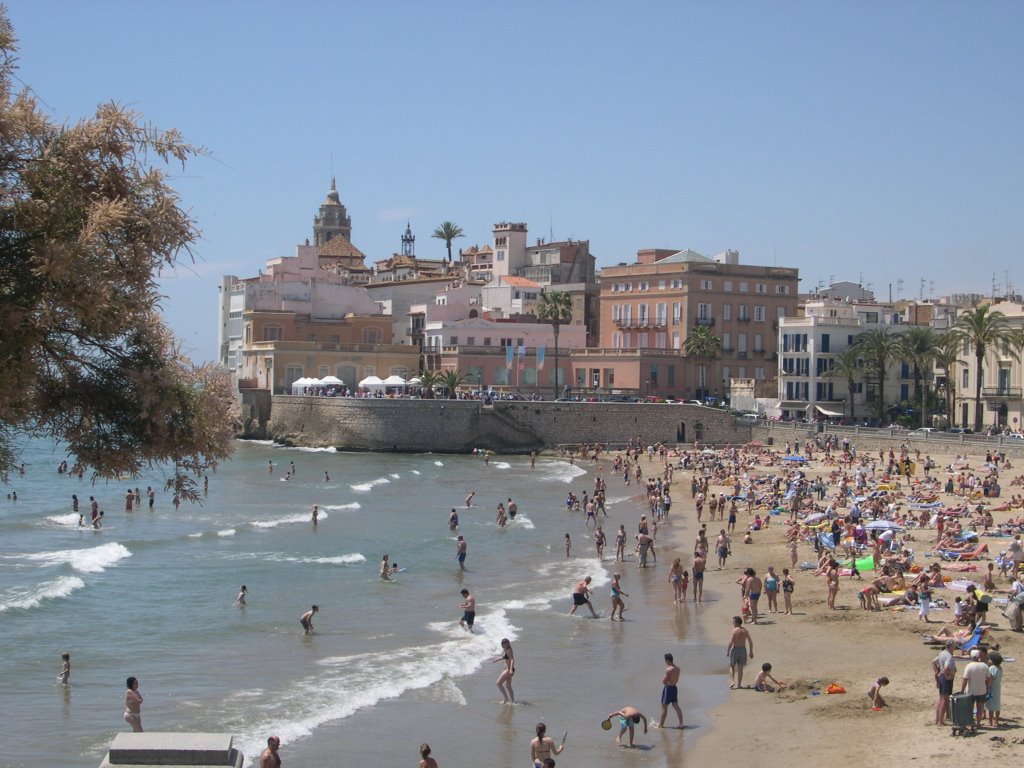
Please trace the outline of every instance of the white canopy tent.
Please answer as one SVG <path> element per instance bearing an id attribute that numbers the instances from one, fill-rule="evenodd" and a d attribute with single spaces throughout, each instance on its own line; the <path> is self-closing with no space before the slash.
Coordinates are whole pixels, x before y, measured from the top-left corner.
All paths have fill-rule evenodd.
<path id="1" fill-rule="evenodd" d="M 407 383 L 400 375 L 394 374 L 385 379 L 383 383 L 387 387 L 405 387 Z"/>
<path id="2" fill-rule="evenodd" d="M 292 382 L 291 387 L 292 395 L 300 395 L 304 393 L 305 387 L 309 385 L 310 379 L 302 377 Z"/>
<path id="3" fill-rule="evenodd" d="M 338 378 L 332 375 L 324 376 L 320 381 L 325 386 L 340 386 L 344 384 L 344 382 Z"/>
<path id="4" fill-rule="evenodd" d="M 385 382 L 376 376 L 370 376 L 365 378 L 358 383 L 358 387 L 361 389 L 372 389 L 379 390 L 385 388 Z"/>

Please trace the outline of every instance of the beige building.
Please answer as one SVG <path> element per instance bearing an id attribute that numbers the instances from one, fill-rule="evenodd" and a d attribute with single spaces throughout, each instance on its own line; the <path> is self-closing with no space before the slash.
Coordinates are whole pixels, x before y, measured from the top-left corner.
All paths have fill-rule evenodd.
<path id="1" fill-rule="evenodd" d="M 599 315 L 599 343 L 596 349 L 572 350 L 576 387 L 684 399 L 726 398 L 731 378 L 753 378 L 760 397 L 774 394 L 777 363 L 777 332 L 779 319 L 796 315 L 798 300 L 798 269 L 741 265 L 737 251 L 727 251 L 711 259 L 691 250 L 646 249 L 638 252 L 636 263 L 603 268 L 600 278 Z M 685 354 L 685 342 L 694 327 L 708 327 L 721 341 L 721 353 L 713 359 L 701 359 Z"/>
<path id="2" fill-rule="evenodd" d="M 1012 354 L 1000 348 L 988 348 L 982 368 L 983 375 L 980 405 L 983 410 L 982 424 L 986 427 L 996 426 L 1020 433 L 1024 427 L 1024 371 L 1021 366 L 1024 352 L 1019 344 L 1011 348 Z M 973 348 L 966 343 L 962 349 L 961 362 L 954 371 L 955 391 L 955 408 L 959 425 L 972 428 L 975 421 L 976 361 Z M 1017 302 L 1001 301 L 991 305 L 991 310 L 1000 312 L 1005 316 L 1010 327 L 1019 334 L 1024 333 L 1024 304 Z"/>

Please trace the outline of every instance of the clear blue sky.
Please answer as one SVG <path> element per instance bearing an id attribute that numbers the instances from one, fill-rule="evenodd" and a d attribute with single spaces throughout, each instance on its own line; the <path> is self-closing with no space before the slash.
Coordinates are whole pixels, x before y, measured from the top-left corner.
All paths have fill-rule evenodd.
<path id="1" fill-rule="evenodd" d="M 804 291 L 830 278 L 869 282 L 881 299 L 903 279 L 903 297 L 920 295 L 920 280 L 934 281 L 934 294 L 991 291 L 993 276 L 1024 289 L 1024 98 L 1024 3 L 1018 2 L 444 2 L 178 2 L 15 0 L 7 8 L 20 43 L 20 75 L 59 118 L 75 120 L 109 99 L 131 105 L 160 127 L 176 127 L 213 154 L 192 163 L 174 183 L 203 230 L 198 265 L 164 281 L 166 316 L 197 360 L 215 358 L 217 286 L 221 273 L 254 274 L 267 258 L 288 254 L 311 233 L 312 217 L 329 187 L 332 154 L 339 190 L 353 220 L 353 242 L 373 260 L 397 251 L 406 219 L 411 220 L 420 256 L 440 257 L 445 246 L 429 234 L 443 219 L 458 222 L 468 235 L 458 246 L 486 242 L 496 220 L 526 221 L 533 237 L 588 238 L 599 266 L 632 260 L 640 247 L 689 247 L 708 254 L 735 247 L 743 262 L 799 267 Z"/>

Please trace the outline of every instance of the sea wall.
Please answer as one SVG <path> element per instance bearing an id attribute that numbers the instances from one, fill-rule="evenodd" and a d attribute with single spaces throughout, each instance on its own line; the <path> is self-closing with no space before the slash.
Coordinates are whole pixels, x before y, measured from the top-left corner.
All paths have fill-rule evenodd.
<path id="1" fill-rule="evenodd" d="M 834 435 L 841 442 L 847 437 L 858 452 L 898 449 L 903 445 L 907 445 L 911 451 L 920 450 L 923 455 L 944 455 L 963 454 L 975 457 L 982 456 L 988 451 L 1001 451 L 1016 461 L 1024 458 L 1024 441 L 970 434 L 952 434 L 943 432 L 929 433 L 861 427 L 808 424 L 788 422 L 763 422 L 752 427 L 752 438 L 782 451 L 786 442 L 802 445 L 809 439 Z"/>
<path id="2" fill-rule="evenodd" d="M 334 447 L 347 450 L 465 452 L 478 447 L 503 452 L 525 452 L 584 442 L 619 444 L 638 436 L 648 443 L 658 442 L 713 445 L 742 444 L 750 440 L 750 426 L 737 424 L 727 412 L 695 405 L 669 404 L 542 402 L 498 401 L 487 407 L 479 401 L 327 398 L 274 396 L 266 436 L 291 444 L 312 447 Z"/>

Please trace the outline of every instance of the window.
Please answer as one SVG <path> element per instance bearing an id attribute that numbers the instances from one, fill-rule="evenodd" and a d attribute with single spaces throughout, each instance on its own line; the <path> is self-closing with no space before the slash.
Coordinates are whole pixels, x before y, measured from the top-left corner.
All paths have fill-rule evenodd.
<path id="1" fill-rule="evenodd" d="M 612 321 L 619 321 L 621 318 L 621 306 L 617 304 L 613 304 L 611 308 L 612 310 Z"/>
<path id="2" fill-rule="evenodd" d="M 788 294 L 788 286 L 780 284 L 776 286 L 776 292 L 781 295 Z"/>
<path id="3" fill-rule="evenodd" d="M 508 347 L 512 345 L 512 340 L 509 336 L 509 338 L 502 338 L 500 341 L 500 346 L 504 348 L 504 347 Z"/>
<path id="4" fill-rule="evenodd" d="M 825 333 L 821 335 L 820 344 L 820 352 L 825 353 L 830 352 L 830 334 Z"/>
<path id="5" fill-rule="evenodd" d="M 467 337 L 466 344 L 469 346 L 475 346 L 475 337 Z"/>
<path id="6" fill-rule="evenodd" d="M 712 317 L 712 305 L 708 303 L 699 303 L 697 316 L 700 321 L 710 320 Z"/>
<path id="7" fill-rule="evenodd" d="M 378 328 L 363 328 L 363 343 L 368 344 L 382 344 L 382 331 Z"/>
<path id="8" fill-rule="evenodd" d="M 732 321 L 732 304 L 724 304 L 722 307 L 722 317 L 724 321 Z"/>
<path id="9" fill-rule="evenodd" d="M 743 333 L 737 334 L 738 351 L 744 354 L 747 350 L 747 334 Z"/>
<path id="10" fill-rule="evenodd" d="M 722 376 L 723 384 L 727 384 L 731 377 L 731 366 L 722 366 Z"/>
<path id="11" fill-rule="evenodd" d="M 962 372 L 962 388 L 966 391 L 970 384 L 969 370 L 965 367 Z"/>
<path id="12" fill-rule="evenodd" d="M 763 305 L 754 305 L 754 321 L 759 322 L 764 322 L 766 318 L 766 307 Z"/>
<path id="13" fill-rule="evenodd" d="M 524 342 L 523 338 L 517 338 L 516 341 L 516 346 L 523 346 Z"/>
<path id="14" fill-rule="evenodd" d="M 739 285 L 739 292 L 747 293 L 748 291 L 748 283 L 744 282 L 740 282 Z"/>
<path id="15" fill-rule="evenodd" d="M 786 318 L 786 306 L 777 306 L 777 318 Z"/>
<path id="16" fill-rule="evenodd" d="M 336 334 L 330 336 L 330 343 L 336 345 L 340 344 L 340 336 Z"/>
<path id="17" fill-rule="evenodd" d="M 457 346 L 458 344 L 458 337 L 456 336 L 451 336 L 449 340 L 449 345 L 452 346 Z"/>
<path id="18" fill-rule="evenodd" d="M 758 333 L 754 334 L 753 347 L 753 352 L 764 352 L 763 339 L 762 334 Z"/>
<path id="19" fill-rule="evenodd" d="M 765 380 L 765 367 L 755 367 L 754 372 L 754 378 L 758 380 Z"/>
<path id="20" fill-rule="evenodd" d="M 756 283 L 755 286 L 755 292 L 761 294 L 767 293 L 767 285 L 762 283 Z"/>
<path id="21" fill-rule="evenodd" d="M 638 339 L 637 343 L 638 347 L 643 348 L 648 348 L 648 340 L 649 334 L 645 332 L 640 332 L 642 333 L 638 333 Z"/>
<path id="22" fill-rule="evenodd" d="M 667 303 L 656 303 L 656 323 L 658 326 L 662 326 L 666 325 L 667 319 Z"/>
<path id="23" fill-rule="evenodd" d="M 675 386 L 675 367 L 672 363 L 667 366 L 667 386 L 671 387 Z"/>
<path id="24" fill-rule="evenodd" d="M 498 250 L 496 253 L 496 260 L 499 261 L 504 261 L 505 257 L 505 251 L 503 250 Z"/>
<path id="25" fill-rule="evenodd" d="M 623 334 L 620 332 L 615 332 L 612 336 L 612 344 L 613 348 L 619 349 L 623 348 Z"/>
<path id="26" fill-rule="evenodd" d="M 319 366 L 319 378 L 323 378 L 329 374 L 329 366 Z"/>
<path id="27" fill-rule="evenodd" d="M 702 280 L 700 284 L 701 290 L 712 290 L 712 280 Z"/>
<path id="28" fill-rule="evenodd" d="M 681 347 L 681 340 L 680 335 L 678 331 L 672 331 L 672 350 L 679 350 Z"/>
<path id="29" fill-rule="evenodd" d="M 744 366 L 739 366 L 738 371 L 738 378 L 746 378 L 746 367 Z"/>
<path id="30" fill-rule="evenodd" d="M 303 377 L 303 368 L 299 365 L 288 365 L 286 368 L 286 379 L 291 383 Z"/>
<path id="31" fill-rule="evenodd" d="M 675 279 L 671 281 L 671 285 L 672 289 L 681 289 L 682 287 L 682 281 L 679 279 Z"/>
<path id="32" fill-rule="evenodd" d="M 658 283 L 658 289 L 660 290 L 664 290 L 666 289 L 667 281 L 665 280 L 659 280 Z"/>
<path id="33" fill-rule="evenodd" d="M 490 346 L 492 341 L 491 337 L 483 337 L 483 346 L 489 347 Z"/>
<path id="34" fill-rule="evenodd" d="M 723 284 L 723 291 L 730 292 L 733 290 L 733 284 L 731 280 L 726 280 Z"/>
<path id="35" fill-rule="evenodd" d="M 640 304 L 638 307 L 638 320 L 641 325 L 648 325 L 648 304 Z"/>
<path id="36" fill-rule="evenodd" d="M 708 379 L 708 369 L 707 365 L 699 365 L 698 368 L 698 386 L 703 388 L 707 387 Z"/>
<path id="37" fill-rule="evenodd" d="M 650 365 L 649 381 L 651 386 L 657 386 L 658 382 L 658 367 L 655 363 Z"/>
<path id="38" fill-rule="evenodd" d="M 263 326 L 263 341 L 278 341 L 282 339 L 282 328 L 279 326 Z"/>
<path id="39" fill-rule="evenodd" d="M 666 349 L 667 338 L 667 334 L 664 332 L 656 332 L 655 335 L 655 349 Z"/>
<path id="40" fill-rule="evenodd" d="M 674 302 L 672 306 L 672 324 L 678 324 L 681 319 L 681 302 Z"/>
<path id="41" fill-rule="evenodd" d="M 370 376 L 374 376 L 376 372 L 374 366 L 369 365 L 364 367 L 363 372 L 363 379 Z"/>
<path id="42" fill-rule="evenodd" d="M 750 319 L 749 314 L 749 306 L 745 304 L 739 304 L 739 310 L 738 319 L 741 321 L 747 321 Z"/>
<path id="43" fill-rule="evenodd" d="M 643 291 L 647 291 L 651 288 L 649 282 L 643 281 L 644 282 L 640 282 L 638 286 L 638 290 Z"/>
<path id="44" fill-rule="evenodd" d="M 732 352 L 732 344 L 731 333 L 726 332 L 722 334 L 722 348 L 724 352 Z"/>
<path id="45" fill-rule="evenodd" d="M 520 291 L 516 290 L 514 293 L 513 298 L 516 300 L 520 299 L 521 297 Z"/>

